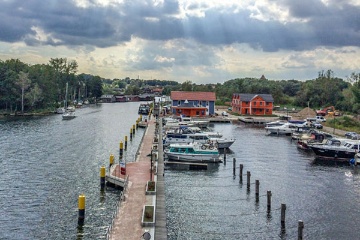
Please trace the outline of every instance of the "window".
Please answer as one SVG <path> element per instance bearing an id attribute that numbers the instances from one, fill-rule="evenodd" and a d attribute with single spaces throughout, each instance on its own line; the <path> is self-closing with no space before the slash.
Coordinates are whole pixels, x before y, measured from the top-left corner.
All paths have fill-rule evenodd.
<path id="1" fill-rule="evenodd" d="M 177 106 L 181 105 L 181 101 L 179 100 L 177 105 L 179 105 Z"/>

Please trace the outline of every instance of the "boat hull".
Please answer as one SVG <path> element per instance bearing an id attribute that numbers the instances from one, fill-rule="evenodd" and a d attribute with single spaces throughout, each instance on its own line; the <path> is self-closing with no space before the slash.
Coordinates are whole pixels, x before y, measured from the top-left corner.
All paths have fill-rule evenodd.
<path id="1" fill-rule="evenodd" d="M 189 154 L 173 153 L 165 151 L 165 153 L 168 158 L 168 160 L 173 161 L 195 162 L 200 163 L 198 162 L 205 163 L 203 162 L 208 163 L 221 162 L 220 155 L 218 154 Z"/>
<path id="2" fill-rule="evenodd" d="M 316 155 L 318 157 L 316 158 L 325 159 L 338 161 L 347 162 L 354 157 L 356 153 L 350 149 L 349 150 L 329 149 L 317 146 L 310 146 L 310 147 Z"/>

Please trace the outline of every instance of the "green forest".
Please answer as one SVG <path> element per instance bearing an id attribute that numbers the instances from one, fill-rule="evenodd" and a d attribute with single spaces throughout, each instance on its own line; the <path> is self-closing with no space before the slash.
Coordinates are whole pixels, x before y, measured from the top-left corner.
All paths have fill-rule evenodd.
<path id="1" fill-rule="evenodd" d="M 171 91 L 211 91 L 216 92 L 217 100 L 217 105 L 224 104 L 231 101 L 232 93 L 272 94 L 274 101 L 274 105 L 289 106 L 302 108 L 309 106 L 314 109 L 318 109 L 329 106 L 334 106 L 337 110 L 354 114 L 360 114 L 360 73 L 352 73 L 345 80 L 335 77 L 332 70 L 318 71 L 316 79 L 303 81 L 297 80 L 269 80 L 265 78 L 238 78 L 215 84 L 196 84 L 191 81 L 186 81 L 182 83 L 166 80 L 149 80 L 131 79 L 127 77 L 123 79 L 105 79 L 101 77 L 83 73 L 78 74 L 78 65 L 76 61 L 69 61 L 65 58 L 51 58 L 49 63 L 32 65 L 24 63 L 17 59 L 12 59 L 0 62 L 0 111 L 4 113 L 23 112 L 52 111 L 64 104 L 66 87 L 68 82 L 69 90 L 68 101 L 81 100 L 87 100 L 91 103 L 96 102 L 104 94 L 119 94 L 119 88 L 123 94 L 139 94 L 148 92 L 149 88 L 157 86 L 163 89 L 162 95 L 170 95 Z"/>
<path id="2" fill-rule="evenodd" d="M 12 59 L 4 61 L 0 61 L 0 112 L 38 112 L 53 111 L 64 104 L 66 87 L 66 83 L 68 83 L 68 102 L 81 99 L 82 100 L 86 99 L 90 101 L 94 101 L 102 95 L 102 78 L 98 76 L 94 76 L 87 74 L 77 74 L 78 65 L 76 61 L 69 61 L 65 58 L 50 59 L 49 64 L 38 64 L 32 65 L 21 62 L 19 59 Z"/>

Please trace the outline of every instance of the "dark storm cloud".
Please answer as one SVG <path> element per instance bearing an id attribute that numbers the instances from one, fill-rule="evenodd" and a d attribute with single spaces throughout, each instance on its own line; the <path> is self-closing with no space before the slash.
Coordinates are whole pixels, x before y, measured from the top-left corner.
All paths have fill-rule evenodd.
<path id="1" fill-rule="evenodd" d="M 56 1 L 22 0 L 0 1 L 0 41 L 11 42 L 24 41 L 29 45 L 43 44 L 52 45 L 66 45 L 71 47 L 85 45 L 101 47 L 114 46 L 131 40 L 132 36 L 148 40 L 160 40 L 191 39 L 199 43 L 210 45 L 223 45 L 235 43 L 245 43 L 256 49 L 272 52 L 282 49 L 289 50 L 307 50 L 322 46 L 328 47 L 355 46 L 360 46 L 360 10 L 358 6 L 351 5 L 345 1 L 334 1 L 327 5 L 318 0 L 306 0 L 302 1 L 280 0 L 276 2 L 289 10 L 290 16 L 298 20 L 285 23 L 274 20 L 265 21 L 252 18 L 249 10 L 234 11 L 234 9 L 207 8 L 204 17 L 188 16 L 183 19 L 177 16 L 180 12 L 179 4 L 176 0 L 166 1 L 162 4 L 154 5 L 153 1 L 135 0 L 129 1 L 109 6 L 97 6 L 93 4 L 86 8 L 78 7 L 70 0 Z M 47 34 L 47 38 L 39 40 L 35 35 L 34 27 L 40 28 Z M 193 4 L 187 7 L 193 11 L 199 8 L 205 9 L 206 5 Z"/>

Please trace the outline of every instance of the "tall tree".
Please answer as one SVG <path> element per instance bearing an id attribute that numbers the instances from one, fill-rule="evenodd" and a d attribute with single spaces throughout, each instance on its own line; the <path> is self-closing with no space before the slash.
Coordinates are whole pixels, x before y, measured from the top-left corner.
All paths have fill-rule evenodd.
<path id="1" fill-rule="evenodd" d="M 24 113 L 24 99 L 25 91 L 30 87 L 31 83 L 31 81 L 28 76 L 28 73 L 27 73 L 20 71 L 19 75 L 18 73 L 18 78 L 16 83 L 21 89 L 21 113 Z"/>

